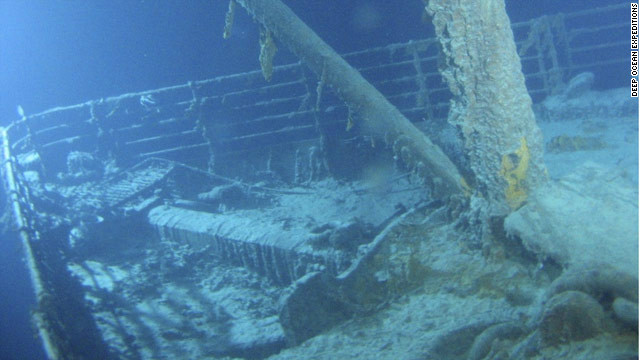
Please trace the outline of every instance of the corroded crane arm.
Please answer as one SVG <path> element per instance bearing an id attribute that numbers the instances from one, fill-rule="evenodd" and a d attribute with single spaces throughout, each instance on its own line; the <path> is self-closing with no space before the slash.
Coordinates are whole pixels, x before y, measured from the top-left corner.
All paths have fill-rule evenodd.
<path id="1" fill-rule="evenodd" d="M 342 100 L 352 109 L 358 113 L 364 130 L 379 138 L 383 138 L 393 146 L 394 153 L 431 185 L 435 196 L 442 198 L 464 193 L 465 183 L 457 168 L 438 146 L 434 144 L 356 70 L 352 67 L 286 6 L 279 0 L 236 0 L 248 13 L 294 53 L 326 84 L 330 85 Z"/>

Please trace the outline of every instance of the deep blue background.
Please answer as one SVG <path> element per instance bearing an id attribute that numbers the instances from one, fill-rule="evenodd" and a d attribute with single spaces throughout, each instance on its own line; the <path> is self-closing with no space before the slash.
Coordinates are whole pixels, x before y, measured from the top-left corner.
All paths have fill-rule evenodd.
<path id="1" fill-rule="evenodd" d="M 16 106 L 20 103 L 28 114 L 63 105 L 69 105 L 107 96 L 177 84 L 257 68 L 257 27 L 239 7 L 232 38 L 226 42 L 221 36 L 227 0 L 0 0 L 0 125 L 16 118 Z M 431 33 L 431 25 L 421 22 L 422 4 L 420 0 L 396 1 L 374 0 L 288 0 L 293 10 L 339 52 L 364 49 L 376 45 L 422 38 Z M 519 21 L 549 13 L 574 10 L 589 5 L 614 3 L 618 1 L 535 0 L 510 0 L 507 4 L 512 21 Z M 358 32 L 355 19 L 366 10 L 378 17 L 377 27 Z M 293 59 L 280 50 L 276 58 L 276 63 L 285 63 Z"/>
<path id="2" fill-rule="evenodd" d="M 225 41 L 221 36 L 228 1 L 221 0 L 0 0 L 0 125 L 6 125 L 17 118 L 16 107 L 19 103 L 28 115 L 56 106 L 69 105 L 103 97 L 179 84 L 258 68 L 257 27 L 241 8 L 237 10 L 232 39 Z M 421 22 L 422 4 L 421 0 L 288 0 L 287 4 L 339 53 L 429 36 L 432 32 L 431 25 Z M 31 292 L 17 240 L 10 236 L 0 240 L 0 359 L 35 359 L 43 357 L 28 320 L 29 309 L 32 303 Z M 507 7 L 513 23 L 542 15 L 616 3 L 620 1 L 535 0 L 507 0 Z M 281 64 L 296 60 L 282 49 L 276 57 L 276 63 Z M 368 24 L 357 19 L 372 19 Z"/>

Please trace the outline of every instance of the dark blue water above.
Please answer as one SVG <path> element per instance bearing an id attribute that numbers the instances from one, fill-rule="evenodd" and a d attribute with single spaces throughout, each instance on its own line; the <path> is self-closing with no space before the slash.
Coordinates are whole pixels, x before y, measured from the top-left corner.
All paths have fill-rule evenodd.
<path id="1" fill-rule="evenodd" d="M 16 107 L 20 103 L 27 114 L 57 106 L 74 104 L 102 97 L 184 83 L 221 75 L 258 69 L 258 27 L 242 10 L 238 9 L 232 37 L 226 41 L 221 36 L 228 2 L 224 0 L 202 0 L 172 1 L 165 0 L 61 1 L 36 0 L 30 1 L 0 0 L 0 85 L 0 125 L 17 118 Z M 423 3 L 419 0 L 408 1 L 403 7 L 396 2 L 380 0 L 343 1 L 339 0 L 300 0 L 285 2 L 323 38 L 340 53 L 430 36 L 432 26 L 421 21 Z M 603 5 L 602 1 L 552 0 L 531 1 L 507 0 L 507 8 L 513 22 L 552 13 L 574 11 L 580 8 Z M 286 63 L 296 59 L 282 51 L 276 57 L 276 64 Z"/>

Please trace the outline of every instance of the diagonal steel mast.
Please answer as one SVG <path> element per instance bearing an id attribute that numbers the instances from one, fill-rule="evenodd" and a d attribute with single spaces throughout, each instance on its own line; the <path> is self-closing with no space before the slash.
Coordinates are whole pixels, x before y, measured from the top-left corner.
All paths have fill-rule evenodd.
<path id="1" fill-rule="evenodd" d="M 284 4 L 279 0 L 235 0 L 239 5 L 243 6 L 254 19 L 261 24 L 294 53 L 326 84 L 330 85 L 341 99 L 352 109 L 358 113 L 364 130 L 377 137 L 384 139 L 393 146 L 394 152 L 433 187 L 434 196 L 443 198 L 464 193 L 466 183 L 456 167 L 450 159 L 418 129 L 393 105 L 311 29 Z"/>

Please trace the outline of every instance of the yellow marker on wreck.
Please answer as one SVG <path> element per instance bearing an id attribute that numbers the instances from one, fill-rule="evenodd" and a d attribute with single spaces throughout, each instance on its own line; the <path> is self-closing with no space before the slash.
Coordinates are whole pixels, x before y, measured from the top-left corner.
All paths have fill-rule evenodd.
<path id="1" fill-rule="evenodd" d="M 502 165 L 500 173 L 508 184 L 505 190 L 505 197 L 506 201 L 513 210 L 519 208 L 528 197 L 528 191 L 525 180 L 529 165 L 530 155 L 526 139 L 524 136 L 520 140 L 521 146 L 513 153 L 502 156 Z"/>

